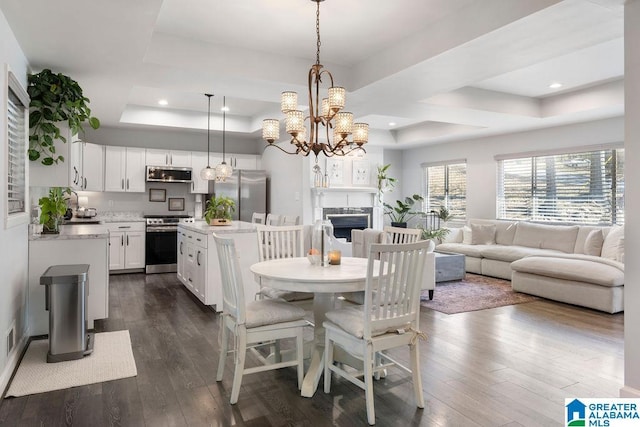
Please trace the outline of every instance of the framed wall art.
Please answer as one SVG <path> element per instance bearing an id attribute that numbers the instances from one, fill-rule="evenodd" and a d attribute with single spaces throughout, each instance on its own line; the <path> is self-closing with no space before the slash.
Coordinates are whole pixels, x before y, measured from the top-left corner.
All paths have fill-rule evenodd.
<path id="1" fill-rule="evenodd" d="M 165 202 L 166 200 L 166 190 L 164 189 L 158 189 L 150 188 L 149 191 L 149 201 L 152 202 Z"/>
<path id="2" fill-rule="evenodd" d="M 329 158 L 326 163 L 326 172 L 328 176 L 331 185 L 338 184 L 343 184 L 344 164 L 343 159 Z"/>
<path id="3" fill-rule="evenodd" d="M 352 181 L 354 185 L 370 185 L 370 165 L 369 161 L 365 160 L 354 160 L 352 164 L 353 168 L 352 174 Z"/>
<path id="4" fill-rule="evenodd" d="M 183 211 L 185 208 L 185 199 L 183 198 L 169 198 L 169 200 L 168 205 L 169 203 L 168 210 L 171 211 Z"/>

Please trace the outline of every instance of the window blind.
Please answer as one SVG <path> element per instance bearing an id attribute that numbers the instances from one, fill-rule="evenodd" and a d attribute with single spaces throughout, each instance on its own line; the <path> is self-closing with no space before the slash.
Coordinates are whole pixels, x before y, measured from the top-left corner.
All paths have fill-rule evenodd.
<path id="1" fill-rule="evenodd" d="M 498 160 L 498 218 L 503 219 L 589 224 L 624 224 L 624 149 L 619 149 L 601 150 Z"/>
<path id="2" fill-rule="evenodd" d="M 7 206 L 9 215 L 17 213 L 25 212 L 25 181 L 26 145 L 25 136 L 26 116 L 25 112 L 27 107 L 20 99 L 10 87 L 9 92 L 7 108 L 8 141 L 7 187 Z"/>
<path id="3" fill-rule="evenodd" d="M 425 167 L 426 181 L 426 212 L 438 211 L 442 205 L 447 208 L 454 217 L 450 224 L 455 225 L 464 224 L 466 216 L 466 162 L 454 163 L 434 165 Z"/>

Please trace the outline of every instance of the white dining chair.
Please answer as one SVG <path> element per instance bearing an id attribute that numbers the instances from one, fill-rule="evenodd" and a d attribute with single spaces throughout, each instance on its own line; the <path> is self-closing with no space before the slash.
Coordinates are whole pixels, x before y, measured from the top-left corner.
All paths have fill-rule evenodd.
<path id="1" fill-rule="evenodd" d="M 299 225 L 300 223 L 300 216 L 297 216 L 283 215 L 281 220 L 281 224 L 279 225 Z"/>
<path id="2" fill-rule="evenodd" d="M 323 324 L 326 331 L 325 344 L 324 391 L 330 393 L 332 372 L 345 378 L 365 391 L 368 424 L 375 424 L 373 381 L 374 375 L 393 365 L 412 374 L 414 392 L 418 407 L 424 408 L 424 400 L 421 380 L 418 338 L 424 337 L 419 327 L 420 288 L 430 241 L 421 241 L 416 243 L 398 244 L 372 244 L 369 252 L 365 293 L 365 302 L 363 306 L 353 306 L 325 313 L 327 319 Z M 334 349 L 336 345 L 342 348 L 350 354 L 362 360 L 364 370 L 358 371 L 343 364 L 334 364 Z M 405 367 L 382 351 L 405 346 L 409 346 L 411 369 Z M 379 274 L 379 279 L 374 281 L 374 268 Z"/>
<path id="3" fill-rule="evenodd" d="M 266 220 L 266 213 L 260 213 L 254 212 L 252 215 L 251 222 L 257 224 L 265 224 Z"/>
<path id="4" fill-rule="evenodd" d="M 237 403 L 243 375 L 292 366 L 297 366 L 298 390 L 302 385 L 304 372 L 303 365 L 303 328 L 310 324 L 303 318 L 305 314 L 303 309 L 281 300 L 267 299 L 249 302 L 245 301 L 244 290 L 238 258 L 233 239 L 214 235 L 220 267 L 223 295 L 223 313 L 221 321 L 221 341 L 216 381 L 223 380 L 226 357 L 228 353 L 234 354 L 235 363 L 230 403 Z M 296 357 L 292 360 L 283 362 L 278 359 L 275 363 L 270 363 L 256 351 L 255 354 L 263 364 L 255 367 L 245 368 L 245 362 L 248 345 L 258 346 L 263 345 L 271 345 L 272 341 L 295 337 L 296 345 Z M 229 334 L 234 335 L 235 349 L 229 350 Z"/>
<path id="5" fill-rule="evenodd" d="M 384 234 L 382 243 L 400 244 L 405 243 L 412 243 L 416 242 L 421 239 L 422 230 L 415 228 L 403 228 L 399 227 L 385 226 L 383 229 Z"/>
<path id="6" fill-rule="evenodd" d="M 265 225 L 276 226 L 282 225 L 282 216 L 280 215 L 273 214 L 269 213 L 266 217 Z"/>
<path id="7" fill-rule="evenodd" d="M 304 229 L 303 225 L 283 226 L 256 225 L 259 261 L 264 261 L 283 258 L 298 257 L 302 257 L 306 256 L 304 252 Z M 280 298 L 290 302 L 312 299 L 314 293 L 302 292 L 297 292 L 277 290 L 266 286 L 260 285 L 260 296 L 270 298 Z"/>

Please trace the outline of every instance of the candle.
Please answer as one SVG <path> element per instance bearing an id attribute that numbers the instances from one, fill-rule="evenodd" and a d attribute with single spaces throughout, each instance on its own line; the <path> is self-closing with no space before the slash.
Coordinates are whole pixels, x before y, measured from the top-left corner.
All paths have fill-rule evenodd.
<path id="1" fill-rule="evenodd" d="M 330 265 L 340 265 L 341 261 L 341 251 L 339 250 L 330 250 L 328 253 L 328 260 Z"/>

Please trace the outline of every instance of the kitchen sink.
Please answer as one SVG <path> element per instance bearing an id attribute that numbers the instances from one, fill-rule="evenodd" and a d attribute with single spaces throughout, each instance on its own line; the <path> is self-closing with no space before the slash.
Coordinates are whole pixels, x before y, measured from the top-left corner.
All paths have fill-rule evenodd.
<path id="1" fill-rule="evenodd" d="M 94 220 L 88 219 L 86 220 L 66 220 L 62 222 L 62 225 L 86 225 L 97 224 L 101 224 L 101 220 Z"/>

